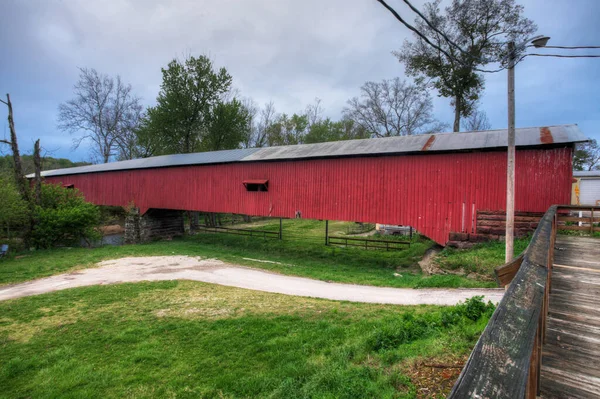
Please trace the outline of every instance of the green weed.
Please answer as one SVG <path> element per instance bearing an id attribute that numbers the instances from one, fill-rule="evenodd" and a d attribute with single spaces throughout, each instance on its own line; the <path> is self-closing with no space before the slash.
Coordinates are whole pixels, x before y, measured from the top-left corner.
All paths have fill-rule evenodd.
<path id="1" fill-rule="evenodd" d="M 476 321 L 468 317 L 468 304 L 445 308 L 430 306 L 405 307 L 330 301 L 272 294 L 186 281 L 172 281 L 79 288 L 0 303 L 0 397 L 78 398 L 83 397 L 128 398 L 357 398 L 366 397 L 389 398 L 415 398 L 417 391 L 406 369 L 417 359 L 452 356 L 463 357 L 469 353 L 487 322 L 485 310 Z M 456 314 L 457 319 L 443 325 L 443 314 Z M 472 309 L 484 309 L 479 303 Z"/>

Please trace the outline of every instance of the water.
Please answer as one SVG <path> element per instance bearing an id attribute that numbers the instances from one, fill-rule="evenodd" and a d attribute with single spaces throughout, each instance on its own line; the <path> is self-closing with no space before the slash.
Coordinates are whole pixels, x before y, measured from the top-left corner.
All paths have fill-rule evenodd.
<path id="1" fill-rule="evenodd" d="M 109 246 L 118 246 L 123 245 L 124 241 L 123 233 L 119 233 L 115 234 L 111 234 L 103 236 L 100 240 L 93 241 L 90 246 L 92 247 Z M 88 247 L 88 243 L 84 240 L 80 240 L 80 246 L 84 247 Z"/>

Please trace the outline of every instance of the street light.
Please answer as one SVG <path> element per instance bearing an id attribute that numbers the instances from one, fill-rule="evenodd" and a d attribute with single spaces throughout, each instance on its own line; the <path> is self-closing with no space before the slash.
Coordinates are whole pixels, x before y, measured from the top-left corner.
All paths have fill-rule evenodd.
<path id="1" fill-rule="evenodd" d="M 507 197 L 506 206 L 505 261 L 510 262 L 514 256 L 514 204 L 515 194 L 514 190 L 515 182 L 515 86 L 514 68 L 517 55 L 517 50 L 522 50 L 530 43 L 537 48 L 545 47 L 550 37 L 541 35 L 527 40 L 521 43 L 517 46 L 514 41 L 508 42 L 508 136 L 507 151 L 508 155 L 507 164 Z"/>

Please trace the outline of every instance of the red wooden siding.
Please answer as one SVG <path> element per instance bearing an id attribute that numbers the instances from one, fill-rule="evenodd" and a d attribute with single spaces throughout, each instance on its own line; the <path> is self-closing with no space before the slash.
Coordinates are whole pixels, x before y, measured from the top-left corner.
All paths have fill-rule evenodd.
<path id="1" fill-rule="evenodd" d="M 441 244 L 447 243 L 449 232 L 473 232 L 476 210 L 504 210 L 506 198 L 506 152 L 479 152 L 326 159 L 188 166 L 156 169 L 144 169 L 51 177 L 45 179 L 52 183 L 74 184 L 88 200 L 97 204 L 124 206 L 133 203 L 144 212 L 150 208 L 191 210 L 293 218 L 298 210 L 303 218 L 409 225 Z M 572 148 L 518 150 L 516 161 L 516 211 L 544 212 L 552 204 L 570 203 L 572 168 Z M 254 179 L 268 179 L 268 192 L 248 192 L 242 182 Z"/>

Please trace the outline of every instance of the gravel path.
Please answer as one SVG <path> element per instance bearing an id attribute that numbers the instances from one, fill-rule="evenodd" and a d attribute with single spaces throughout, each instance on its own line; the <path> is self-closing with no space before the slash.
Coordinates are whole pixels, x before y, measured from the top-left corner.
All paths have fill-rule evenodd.
<path id="1" fill-rule="evenodd" d="M 378 287 L 325 282 L 306 278 L 287 276 L 229 264 L 217 260 L 183 256 L 158 256 L 154 257 L 135 257 L 110 260 L 99 263 L 97 268 L 86 269 L 0 288 L 0 301 L 77 287 L 129 282 L 169 280 L 191 280 L 275 293 L 346 301 L 406 305 L 430 304 L 435 305 L 452 305 L 476 295 L 481 295 L 495 303 L 499 302 L 505 291 L 501 289 L 409 289 Z"/>

